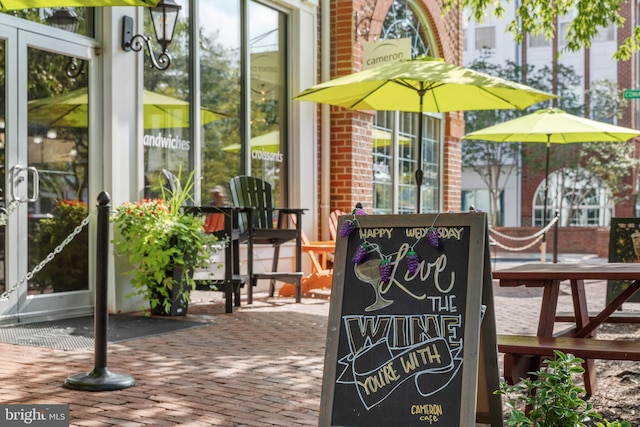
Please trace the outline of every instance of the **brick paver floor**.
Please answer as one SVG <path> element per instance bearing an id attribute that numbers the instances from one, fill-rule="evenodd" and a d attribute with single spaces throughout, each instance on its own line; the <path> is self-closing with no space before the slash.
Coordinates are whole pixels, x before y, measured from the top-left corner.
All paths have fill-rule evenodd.
<path id="1" fill-rule="evenodd" d="M 329 300 L 304 298 L 302 304 L 295 304 L 292 299 L 269 300 L 258 295 L 253 306 L 244 305 L 232 314 L 225 314 L 223 303 L 194 303 L 189 308 L 188 319 L 202 321 L 204 326 L 168 334 L 108 345 L 108 368 L 112 371 L 130 374 L 136 379 L 136 386 L 125 390 L 105 392 L 86 392 L 66 389 L 61 386 L 67 376 L 92 370 L 94 365 L 94 350 L 64 351 L 43 348 L 0 344 L 0 402 L 20 404 L 70 404 L 71 426 L 155 426 L 255 426 L 268 427 L 317 426 L 319 413 Z M 535 289 L 504 289 L 494 286 L 497 332 L 534 333 L 541 294 Z M 586 285 L 590 308 L 595 309 L 604 302 L 604 286 L 601 282 Z M 571 304 L 568 292 L 564 291 L 559 303 L 561 310 L 570 310 Z M 195 297 L 206 301 L 214 293 Z"/>

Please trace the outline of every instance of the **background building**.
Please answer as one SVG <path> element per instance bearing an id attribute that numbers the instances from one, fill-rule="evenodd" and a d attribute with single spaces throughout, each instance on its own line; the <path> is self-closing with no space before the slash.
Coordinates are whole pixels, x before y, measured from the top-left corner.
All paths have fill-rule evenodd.
<path id="1" fill-rule="evenodd" d="M 567 28 L 574 15 L 558 18 L 555 39 L 545 40 L 544 36 L 526 35 L 524 44 L 516 44 L 511 34 L 506 32 L 507 24 L 513 19 L 518 2 L 505 2 L 506 13 L 503 20 L 496 18 L 488 11 L 486 21 L 480 22 L 464 18 L 464 62 L 467 66 L 480 59 L 495 64 L 504 64 L 509 60 L 520 66 L 533 66 L 538 69 L 549 67 L 550 88 L 560 95 L 559 85 L 563 71 L 569 66 L 580 79 L 579 83 L 563 89 L 565 94 L 571 94 L 587 116 L 599 120 L 606 120 L 622 126 L 638 129 L 638 100 L 629 100 L 620 119 L 603 118 L 592 93 L 607 82 L 614 84 L 620 90 L 636 88 L 638 79 L 637 53 L 630 61 L 616 62 L 612 56 L 619 46 L 619 42 L 629 36 L 637 23 L 638 3 L 634 1 L 621 4 L 621 14 L 626 20 L 624 28 L 617 28 L 613 25 L 601 29 L 598 37 L 593 40 L 590 47 L 576 52 L 561 52 L 564 46 Z M 521 158 L 514 158 L 519 173 L 512 175 L 505 184 L 505 191 L 501 198 L 500 225 L 508 227 L 523 226 L 542 226 L 542 196 L 544 185 L 544 166 L 534 167 L 521 163 Z M 637 189 L 637 170 L 631 170 L 627 178 L 629 186 L 626 200 L 611 202 L 610 198 L 601 195 L 579 206 L 584 214 L 564 219 L 563 226 L 608 227 L 611 216 L 632 216 L 636 214 L 635 204 Z M 474 203 L 487 210 L 487 188 L 477 174 L 467 168 L 462 172 L 463 204 Z M 562 166 L 558 165 L 551 173 L 549 189 L 553 187 L 554 175 Z M 533 106 L 532 110 L 541 106 Z"/>

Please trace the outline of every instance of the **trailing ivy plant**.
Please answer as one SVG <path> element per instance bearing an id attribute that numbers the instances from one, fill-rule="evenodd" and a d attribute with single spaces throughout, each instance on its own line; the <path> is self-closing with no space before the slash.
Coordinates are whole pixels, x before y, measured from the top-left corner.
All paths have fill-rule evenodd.
<path id="1" fill-rule="evenodd" d="M 586 393 L 584 389 L 575 385 L 573 381 L 573 376 L 582 374 L 585 370 L 582 366 L 583 359 L 556 350 L 554 360 L 544 360 L 544 366 L 538 371 L 533 373 L 532 378 L 523 379 L 520 383 L 512 385 L 502 382 L 499 389 L 495 393 L 506 397 L 509 414 L 505 425 L 517 427 L 579 427 L 593 425 L 600 427 L 632 427 L 627 421 L 617 421 L 611 422 L 603 419 L 602 415 L 593 409 L 593 405 L 583 400 Z"/>

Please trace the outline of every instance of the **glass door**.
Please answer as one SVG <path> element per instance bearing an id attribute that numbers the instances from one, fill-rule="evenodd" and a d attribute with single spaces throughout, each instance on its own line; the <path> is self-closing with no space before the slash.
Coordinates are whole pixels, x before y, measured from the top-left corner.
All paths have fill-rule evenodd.
<path id="1" fill-rule="evenodd" d="M 18 29 L 14 36 L 3 40 L 5 47 L 16 45 L 15 49 L 5 49 L 3 57 L 4 72 L 4 102 L 2 108 L 6 111 L 4 144 L 0 152 L 6 170 L 2 201 L 7 210 L 14 210 L 3 229 L 8 235 L 3 239 L 4 267 L 6 298 L 0 300 L 0 322 L 30 322 L 46 319 L 68 317 L 91 313 L 93 309 L 93 296 L 89 271 L 89 226 L 76 229 L 88 217 L 89 187 L 89 77 L 91 53 L 89 47 Z"/>
<path id="2" fill-rule="evenodd" d="M 12 121 L 12 116 L 7 110 L 7 105 L 15 105 L 16 99 L 15 86 L 8 85 L 7 81 L 15 77 L 16 71 L 7 66 L 7 57 L 9 52 L 15 52 L 17 33 L 14 29 L 0 26 L 0 101 L 0 150 L 0 206 L 2 210 L 0 214 L 0 319 L 12 319 L 17 313 L 18 292 L 12 291 L 12 283 L 17 280 L 17 272 L 9 270 L 8 266 L 12 258 L 17 259 L 16 255 L 7 251 L 7 242 L 16 240 L 18 229 L 9 227 L 9 223 L 13 223 L 17 217 L 16 212 L 18 204 L 13 204 L 9 191 L 7 165 L 16 161 L 8 155 L 7 148 L 8 138 L 14 138 L 17 128 Z"/>

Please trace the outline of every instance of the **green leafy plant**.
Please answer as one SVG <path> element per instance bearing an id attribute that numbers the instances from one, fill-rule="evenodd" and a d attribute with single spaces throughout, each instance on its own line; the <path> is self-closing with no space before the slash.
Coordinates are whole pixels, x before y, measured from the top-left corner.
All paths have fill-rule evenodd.
<path id="1" fill-rule="evenodd" d="M 163 190 L 161 199 L 146 199 L 136 203 L 126 202 L 117 207 L 115 213 L 111 218 L 119 234 L 113 241 L 117 253 L 127 253 L 134 268 L 129 272 L 132 276 L 131 282 L 134 290 L 129 296 L 142 295 L 150 304 L 152 311 L 158 306 L 162 307 L 165 313 L 169 313 L 173 303 L 179 299 L 190 300 L 190 291 L 195 289 L 195 281 L 190 273 L 196 268 L 205 267 L 210 255 L 210 248 L 215 247 L 216 237 L 204 234 L 203 217 L 184 213 L 182 209 L 185 203 L 191 200 L 190 193 L 193 187 L 193 172 L 184 187 L 168 194 Z M 175 292 L 173 287 L 181 285 L 174 279 L 174 269 L 180 270 L 180 282 L 186 284 Z M 178 294 L 174 299 L 171 294 Z"/>
<path id="2" fill-rule="evenodd" d="M 506 422 L 508 426 L 523 427 L 578 427 L 592 425 L 587 423 L 595 419 L 602 420 L 602 416 L 594 410 L 592 405 L 584 400 L 586 393 L 584 389 L 575 385 L 573 381 L 573 376 L 582 374 L 585 370 L 582 366 L 583 359 L 556 350 L 554 360 L 544 360 L 544 368 L 531 374 L 534 379 L 529 378 L 523 379 L 520 383 L 512 385 L 502 382 L 499 390 L 494 393 L 506 396 L 509 416 Z M 594 423 L 599 427 L 632 427 L 627 421 L 619 421 L 611 422 L 604 420 Z"/>

